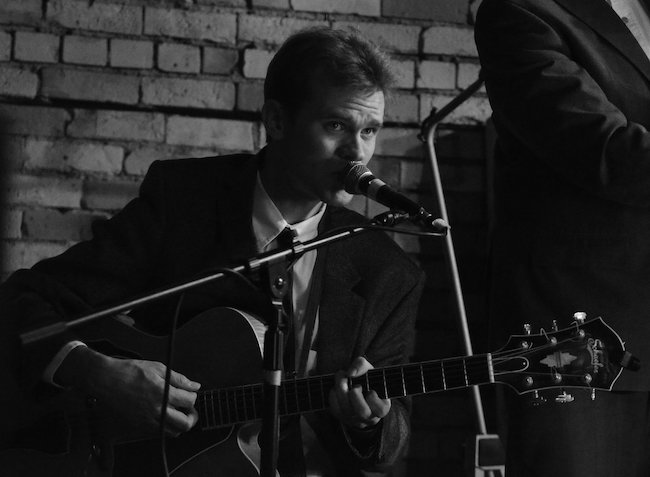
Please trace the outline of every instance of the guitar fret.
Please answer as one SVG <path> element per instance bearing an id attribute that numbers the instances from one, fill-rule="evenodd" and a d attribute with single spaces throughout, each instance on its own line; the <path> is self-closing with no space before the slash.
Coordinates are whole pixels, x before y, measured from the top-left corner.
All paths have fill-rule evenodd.
<path id="1" fill-rule="evenodd" d="M 400 368 L 400 373 L 402 384 L 402 388 L 403 396 L 407 396 L 406 384 L 405 379 L 404 372 L 404 368 Z"/>
<path id="2" fill-rule="evenodd" d="M 468 386 L 469 384 L 467 372 L 466 362 L 465 359 L 462 359 L 463 369 L 463 373 L 465 381 L 465 385 Z"/>
<path id="3" fill-rule="evenodd" d="M 389 396 L 386 379 L 386 376 L 385 369 L 382 369 L 383 382 L 384 388 L 384 398 L 388 398 Z"/>
<path id="4" fill-rule="evenodd" d="M 422 392 L 426 394 L 427 390 L 424 377 L 423 365 L 421 363 L 418 367 L 420 372 L 420 376 L 422 388 Z"/>
<path id="5" fill-rule="evenodd" d="M 487 353 L 486 357 L 488 368 L 488 378 L 490 383 L 494 383 L 495 381 L 492 357 L 491 353 Z"/>
<path id="6" fill-rule="evenodd" d="M 443 389 L 445 390 L 447 389 L 445 372 L 444 368 L 443 361 L 440 361 L 440 366 L 442 381 Z"/>

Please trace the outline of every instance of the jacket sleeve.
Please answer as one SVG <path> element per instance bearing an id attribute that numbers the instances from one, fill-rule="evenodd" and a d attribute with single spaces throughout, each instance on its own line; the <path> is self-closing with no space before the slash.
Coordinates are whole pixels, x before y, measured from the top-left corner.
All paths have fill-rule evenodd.
<path id="1" fill-rule="evenodd" d="M 374 429 L 363 431 L 357 431 L 348 429 L 328 412 L 318 413 L 307 417 L 313 428 L 318 427 L 321 442 L 328 450 L 329 455 L 334 457 L 337 475 L 348 476 L 358 476 L 365 472 L 388 473 L 392 466 L 405 450 L 410 435 L 410 398 L 405 398 L 393 399 L 390 411 Z M 414 276 L 388 273 L 381 279 L 394 284 L 401 282 L 402 290 L 397 286 L 393 287 L 389 293 L 376 293 L 383 296 L 367 310 L 368 315 L 383 316 L 367 345 L 354 353 L 364 355 L 373 366 L 377 368 L 406 363 L 412 342 L 415 320 L 424 282 L 424 275 L 419 269 Z M 386 288 L 379 287 L 385 292 Z"/>
<path id="2" fill-rule="evenodd" d="M 650 120 L 647 114 L 650 96 L 647 84 L 635 67 L 599 35 L 553 2 L 535 2 L 503 0 L 485 0 L 477 17 L 475 36 L 482 68 L 497 130 L 510 149 L 508 153 L 512 157 L 532 154 L 535 160 L 541 161 L 566 182 L 612 201 L 646 207 L 650 205 L 650 134 L 646 129 Z M 623 95 L 627 110 L 635 109 L 634 117 L 620 109 Z M 631 78 L 643 87 L 630 89 Z M 609 9 L 604 3 L 591 7 Z M 615 59 L 623 62 L 616 65 L 607 63 Z M 548 13 L 554 7 L 558 12 Z M 603 14 L 616 14 L 604 10 Z"/>
<path id="3" fill-rule="evenodd" d="M 165 224 L 163 180 L 154 164 L 144 180 L 138 197 L 132 201 L 112 219 L 94 224 L 92 239 L 75 245 L 59 256 L 41 261 L 29 270 L 20 270 L 14 273 L 0 289 L 0 297 L 5 323 L 10 329 L 14 340 L 11 346 L 16 350 L 13 367 L 20 376 L 20 381 L 29 388 L 38 382 L 45 366 L 65 343 L 78 337 L 72 329 L 31 346 L 21 348 L 18 338 L 18 334 L 58 322 L 69 321 L 97 309 L 114 304 L 146 289 L 148 281 L 156 272 L 156 261 L 161 245 Z"/>

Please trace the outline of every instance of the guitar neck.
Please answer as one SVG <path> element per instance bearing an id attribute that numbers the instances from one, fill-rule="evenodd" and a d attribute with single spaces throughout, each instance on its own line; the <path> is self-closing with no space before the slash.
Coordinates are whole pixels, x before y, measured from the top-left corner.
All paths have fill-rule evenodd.
<path id="1" fill-rule="evenodd" d="M 494 382 L 494 377 L 491 353 L 469 357 L 453 358 L 373 369 L 362 376 L 350 379 L 351 385 L 360 385 L 364 391 L 374 390 L 382 398 L 395 398 L 461 388 Z M 199 415 L 199 422 L 203 430 L 261 419 L 263 411 L 263 384 L 252 384 L 243 386 L 203 391 L 199 393 L 196 405 Z M 280 407 L 279 412 L 281 416 L 297 414 L 328 408 L 328 395 L 334 381 L 334 374 L 319 376 L 294 379 L 283 381 L 280 390 Z"/>

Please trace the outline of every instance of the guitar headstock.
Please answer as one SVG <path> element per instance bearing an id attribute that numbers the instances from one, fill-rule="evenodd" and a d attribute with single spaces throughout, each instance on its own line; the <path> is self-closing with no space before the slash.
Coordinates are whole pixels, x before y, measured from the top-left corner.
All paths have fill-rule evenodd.
<path id="1" fill-rule="evenodd" d="M 558 330 L 555 322 L 549 332 L 543 329 L 537 334 L 530 333 L 529 328 L 525 334 L 511 336 L 505 347 L 494 353 L 492 357 L 495 381 L 504 383 L 512 387 L 520 394 L 548 388 L 581 388 L 610 390 L 621 373 L 624 366 L 631 369 L 638 368 L 638 360 L 625 351 L 624 345 L 618 334 L 599 317 L 585 322 L 583 318 L 579 316 L 569 327 Z"/>

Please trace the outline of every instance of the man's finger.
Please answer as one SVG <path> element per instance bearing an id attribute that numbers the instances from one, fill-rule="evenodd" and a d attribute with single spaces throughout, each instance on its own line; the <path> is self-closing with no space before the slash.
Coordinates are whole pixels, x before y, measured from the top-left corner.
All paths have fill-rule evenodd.
<path id="1" fill-rule="evenodd" d="M 201 387 L 200 383 L 191 380 L 182 374 L 172 370 L 170 376 L 170 384 L 175 387 L 189 391 L 196 391 Z"/>

